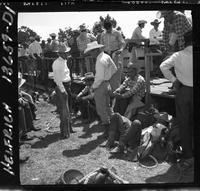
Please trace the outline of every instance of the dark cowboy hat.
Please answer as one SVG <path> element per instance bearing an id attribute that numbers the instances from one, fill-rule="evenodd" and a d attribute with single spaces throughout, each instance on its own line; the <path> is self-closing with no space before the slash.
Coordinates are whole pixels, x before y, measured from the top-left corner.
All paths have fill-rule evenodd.
<path id="1" fill-rule="evenodd" d="M 166 112 L 159 112 L 161 113 L 154 114 L 154 118 L 156 118 L 158 120 L 164 120 L 162 121 L 170 122 L 172 120 L 172 116 L 170 115 Z"/>
<path id="2" fill-rule="evenodd" d="M 93 80 L 94 80 L 94 76 L 93 72 L 87 72 L 89 73 L 85 73 L 85 77 L 83 79 L 84 81 Z"/>
<path id="3" fill-rule="evenodd" d="M 61 175 L 59 182 L 59 183 L 64 184 L 79 184 L 79 182 L 84 176 L 85 175 L 78 170 L 74 169 L 71 169 L 66 171 Z"/>
<path id="4" fill-rule="evenodd" d="M 160 21 L 159 23 L 158 19 L 155 19 L 154 21 L 149 24 L 154 25 L 158 25 L 162 22 Z"/>

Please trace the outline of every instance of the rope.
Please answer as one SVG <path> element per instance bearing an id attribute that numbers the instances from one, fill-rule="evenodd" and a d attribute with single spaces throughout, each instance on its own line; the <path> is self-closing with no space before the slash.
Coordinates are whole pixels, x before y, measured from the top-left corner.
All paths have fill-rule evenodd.
<path id="1" fill-rule="evenodd" d="M 158 161 L 154 156 L 150 155 L 149 156 L 155 163 L 155 165 L 151 166 L 147 166 L 143 164 L 139 161 L 138 160 L 139 166 L 140 166 L 144 168 L 152 169 L 158 166 Z"/>

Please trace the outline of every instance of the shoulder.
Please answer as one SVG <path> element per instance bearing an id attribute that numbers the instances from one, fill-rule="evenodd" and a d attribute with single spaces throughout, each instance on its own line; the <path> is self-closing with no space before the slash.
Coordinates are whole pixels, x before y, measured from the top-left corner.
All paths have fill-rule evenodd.
<path id="1" fill-rule="evenodd" d="M 140 82 L 145 82 L 145 80 L 143 76 L 139 74 L 138 75 L 137 80 Z"/>

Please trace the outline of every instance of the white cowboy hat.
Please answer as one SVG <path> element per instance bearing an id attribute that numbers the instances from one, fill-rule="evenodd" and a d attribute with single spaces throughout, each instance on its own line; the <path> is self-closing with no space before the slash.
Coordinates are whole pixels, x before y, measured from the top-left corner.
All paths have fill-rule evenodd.
<path id="1" fill-rule="evenodd" d="M 168 122 L 170 122 L 172 120 L 172 116 L 170 115 L 166 112 L 159 112 L 161 113 L 154 114 L 154 118 L 159 119 L 157 120 L 162 120 Z"/>
<path id="2" fill-rule="evenodd" d="M 79 31 L 86 30 L 87 30 L 87 28 L 84 22 L 83 24 L 79 26 Z"/>
<path id="3" fill-rule="evenodd" d="M 61 52 L 59 53 L 65 53 L 70 51 L 71 49 L 71 48 L 62 43 L 61 43 L 57 46 L 57 50 L 54 52 L 59 52 L 57 53 Z"/>
<path id="4" fill-rule="evenodd" d="M 98 42 L 97 41 L 93 41 L 93 42 L 87 44 L 87 48 L 85 49 L 84 54 L 85 54 L 90 51 L 94 49 L 101 48 L 105 46 L 101 44 L 96 43 Z"/>
<path id="5" fill-rule="evenodd" d="M 140 20 L 139 19 L 138 24 L 140 24 L 144 23 L 144 24 L 148 22 L 144 20 Z"/>
<path id="6" fill-rule="evenodd" d="M 19 71 L 18 73 L 18 88 L 20 88 L 26 81 L 26 80 L 22 78 L 22 75 Z"/>
<path id="7" fill-rule="evenodd" d="M 58 36 L 54 33 L 51 33 L 50 36 L 53 37 L 54 35 L 54 37 Z"/>

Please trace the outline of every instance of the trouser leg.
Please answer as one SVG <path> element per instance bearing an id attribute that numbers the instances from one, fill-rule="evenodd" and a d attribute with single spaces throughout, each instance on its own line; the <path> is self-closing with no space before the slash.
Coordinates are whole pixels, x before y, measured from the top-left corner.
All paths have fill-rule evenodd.
<path id="1" fill-rule="evenodd" d="M 193 156 L 192 149 L 192 136 L 193 128 L 191 124 L 191 121 L 193 117 L 193 113 L 190 112 L 193 111 L 193 89 L 182 86 L 179 90 L 176 96 L 176 114 L 178 121 L 180 129 L 180 133 L 181 143 L 183 150 L 183 157 L 187 159 L 187 158 L 191 158 Z"/>

